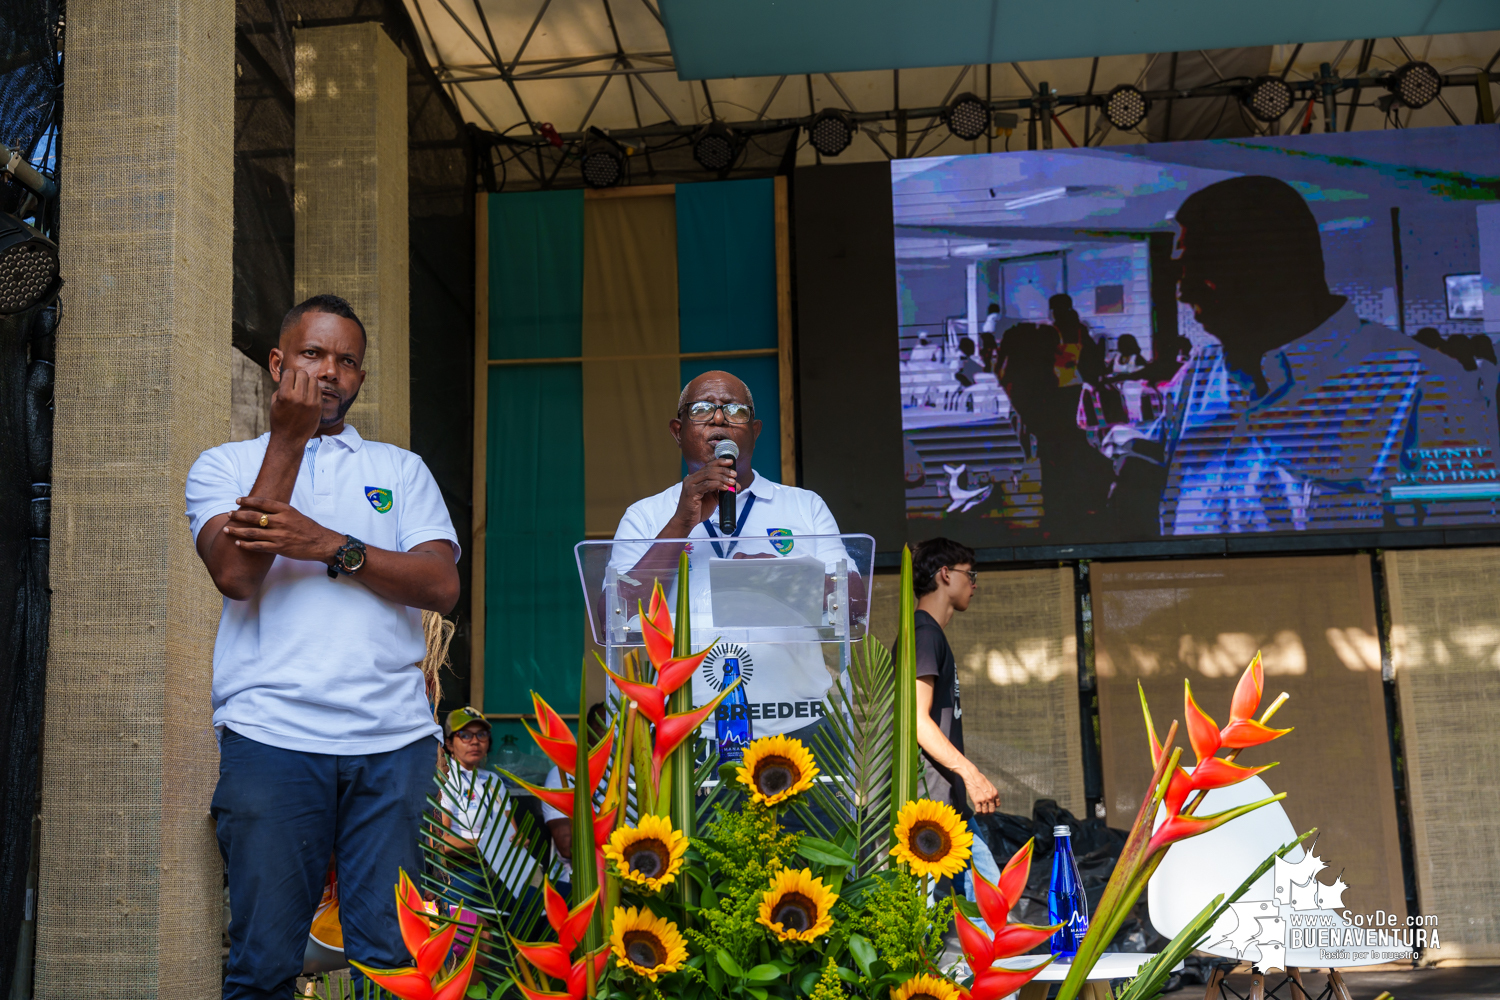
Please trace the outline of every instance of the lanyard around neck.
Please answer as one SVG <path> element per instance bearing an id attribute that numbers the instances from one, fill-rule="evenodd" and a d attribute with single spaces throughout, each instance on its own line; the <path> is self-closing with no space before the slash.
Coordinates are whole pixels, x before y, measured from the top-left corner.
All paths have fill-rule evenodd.
<path id="1" fill-rule="evenodd" d="M 755 494 L 749 494 L 738 518 L 735 530 L 730 537 L 736 538 L 740 536 L 747 522 L 748 516 L 754 504 L 756 498 Z M 713 548 L 720 558 L 726 558 L 733 553 L 737 543 L 730 543 L 727 554 L 717 541 L 712 541 Z M 703 523 L 710 537 L 716 539 L 721 537 L 714 526 L 712 518 Z"/>

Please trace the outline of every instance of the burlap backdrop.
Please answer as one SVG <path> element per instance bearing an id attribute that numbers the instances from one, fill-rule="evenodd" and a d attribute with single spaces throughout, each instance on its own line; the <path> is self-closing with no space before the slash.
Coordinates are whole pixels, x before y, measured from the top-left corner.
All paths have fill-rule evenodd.
<path id="1" fill-rule="evenodd" d="M 61 204 L 64 317 L 58 331 L 51 575 L 53 596 L 48 677 L 36 987 L 41 998 L 216 997 L 220 991 L 221 867 L 207 810 L 218 766 L 210 721 L 211 654 L 220 601 L 193 550 L 183 511 L 186 472 L 202 450 L 226 440 L 229 426 L 234 6 L 226 0 L 77 0 L 68 9 L 66 178 Z"/>
<path id="2" fill-rule="evenodd" d="M 977 593 L 966 612 L 956 613 L 945 631 L 955 656 L 962 692 L 965 753 L 1000 790 L 1000 812 L 1029 816 L 1036 799 L 1053 798 L 1082 819 L 1085 805 L 1082 768 L 1072 570 L 1058 569 L 981 572 Z M 884 573 L 875 578 L 872 608 L 872 632 L 889 648 L 894 648 L 899 576 Z"/>
<path id="3" fill-rule="evenodd" d="M 1133 822 L 1150 776 L 1150 759 L 1136 684 L 1142 682 L 1160 734 L 1174 719 L 1183 720 L 1183 678 L 1190 678 L 1198 705 L 1223 726 L 1236 680 L 1258 648 L 1263 651 L 1266 679 L 1265 706 L 1282 690 L 1292 696 L 1273 721 L 1297 729 L 1269 747 L 1246 750 L 1241 763 L 1282 762 L 1263 777 L 1274 791 L 1288 792 L 1284 805 L 1296 830 L 1321 829 L 1316 851 L 1331 867 L 1322 880 L 1330 883 L 1341 870 L 1350 887 L 1344 902 L 1355 912 L 1391 911 L 1404 916 L 1405 906 L 1369 556 L 1342 556 L 1093 564 L 1092 585 L 1105 795 L 1110 826 L 1126 828 Z M 1184 732 L 1178 741 L 1190 763 L 1193 758 Z"/>
<path id="4" fill-rule="evenodd" d="M 666 425 L 672 416 L 680 390 L 676 221 L 674 199 L 671 195 L 594 198 L 585 200 L 582 354 L 611 359 L 582 364 L 586 495 L 585 526 L 591 536 L 611 537 L 628 505 L 681 481 L 680 455 Z"/>
<path id="5" fill-rule="evenodd" d="M 367 330 L 365 364 L 367 379 L 347 418 L 365 438 L 408 448 L 410 439 L 408 135 L 406 59 L 376 21 L 296 30 L 295 272 L 294 288 L 297 301 L 321 292 L 341 295 L 351 303 Z"/>
<path id="6" fill-rule="evenodd" d="M 1445 549 L 1385 553 L 1385 564 L 1391 608 L 1392 657 L 1399 699 L 1420 908 L 1436 918 L 1442 947 L 1425 955 L 1430 962 L 1500 960 L 1500 810 L 1495 801 L 1495 775 L 1500 772 L 1500 565 L 1494 549 Z"/>

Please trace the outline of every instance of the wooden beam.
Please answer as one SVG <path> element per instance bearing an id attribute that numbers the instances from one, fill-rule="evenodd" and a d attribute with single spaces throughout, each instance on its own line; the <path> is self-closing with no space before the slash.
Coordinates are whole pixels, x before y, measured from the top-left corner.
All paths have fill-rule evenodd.
<path id="1" fill-rule="evenodd" d="M 776 176 L 774 180 L 775 244 L 776 268 L 778 341 L 781 442 L 781 478 L 784 485 L 796 485 L 796 468 L 795 397 L 793 383 L 793 361 L 788 183 L 786 176 Z"/>
<path id="2" fill-rule="evenodd" d="M 674 359 L 679 361 L 727 359 L 754 357 L 771 357 L 779 355 L 779 348 L 757 348 L 753 349 L 718 351 L 662 353 L 602 356 L 596 355 L 568 357 L 488 359 L 487 364 L 494 367 L 578 363 L 587 362 L 612 362 Z"/>
<path id="3" fill-rule="evenodd" d="M 474 408 L 471 561 L 471 640 L 469 705 L 484 712 L 486 581 L 487 475 L 487 390 L 489 378 L 489 319 L 488 315 L 489 269 L 488 255 L 489 239 L 487 192 L 481 191 L 476 195 L 475 256 L 474 377 Z"/>
<path id="4" fill-rule="evenodd" d="M 602 200 L 633 197 L 668 196 L 675 195 L 675 184 L 666 184 L 627 186 L 599 189 L 585 189 L 585 200 Z"/>

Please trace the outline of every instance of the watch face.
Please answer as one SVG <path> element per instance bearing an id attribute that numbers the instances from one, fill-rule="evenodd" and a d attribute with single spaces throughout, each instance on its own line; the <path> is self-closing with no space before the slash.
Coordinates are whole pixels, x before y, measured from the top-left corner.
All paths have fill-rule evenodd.
<path id="1" fill-rule="evenodd" d="M 346 548 L 341 557 L 341 563 L 346 570 L 351 572 L 361 567 L 365 558 L 365 553 L 361 550 L 353 548 Z"/>

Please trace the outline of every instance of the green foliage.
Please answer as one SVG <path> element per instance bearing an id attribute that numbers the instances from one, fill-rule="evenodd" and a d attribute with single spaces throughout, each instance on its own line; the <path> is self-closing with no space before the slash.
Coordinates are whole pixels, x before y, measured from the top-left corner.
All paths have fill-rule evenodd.
<path id="1" fill-rule="evenodd" d="M 918 747 L 917 743 L 915 649 L 915 601 L 911 548 L 903 547 L 900 582 L 897 649 L 894 680 L 894 723 L 893 744 L 896 750 L 893 758 L 889 818 L 890 827 L 894 828 L 900 810 L 905 803 L 918 797 Z"/>
<path id="2" fill-rule="evenodd" d="M 577 725 L 573 816 L 571 824 L 572 843 L 577 846 L 577 855 L 582 861 L 573 867 L 572 882 L 572 906 L 578 906 L 599 888 L 598 870 L 589 860 L 592 854 L 588 847 L 593 843 L 592 804 L 592 789 L 588 787 L 590 736 L 586 720 L 588 711 L 587 661 L 585 657 L 580 667 L 578 720 Z M 605 936 L 603 908 L 596 906 L 593 917 L 586 928 L 583 939 L 584 950 L 590 953 L 599 947 Z"/>
<path id="3" fill-rule="evenodd" d="M 441 805 L 436 791 L 446 780 L 441 772 L 434 774 L 435 793 L 428 798 L 429 810 L 424 814 L 420 843 L 426 863 L 419 887 L 447 903 L 457 901 L 454 884 L 468 885 L 466 908 L 504 914 L 503 918 L 482 917 L 487 933 L 480 938 L 474 982 L 485 981 L 493 990 L 511 982 L 508 972 L 516 957 L 508 939 L 512 936 L 523 941 L 538 941 L 548 934 L 540 892 L 516 899 L 499 875 L 504 872 L 514 882 L 523 883 L 550 857 L 550 838 L 546 829 L 518 806 L 517 796 L 498 796 L 499 781 L 476 782 L 471 772 L 460 772 L 456 763 L 451 765 L 459 791 L 474 791 L 477 830 L 516 831 L 513 841 L 496 846 L 493 859 L 482 858 L 473 841 L 462 847 L 451 843 L 453 818 Z"/>
<path id="4" fill-rule="evenodd" d="M 674 827 L 691 839 L 696 833 L 695 787 L 692 755 L 694 739 L 690 738 L 683 741 L 671 756 L 670 811 Z M 677 599 L 673 655 L 679 658 L 691 655 L 691 610 L 689 578 L 689 553 L 685 547 L 679 555 Z M 669 711 L 675 714 L 692 711 L 692 683 L 682 685 L 669 699 Z M 683 879 L 679 887 L 687 904 L 695 903 L 693 882 Z"/>
<path id="5" fill-rule="evenodd" d="M 929 908 L 924 880 L 913 876 L 903 867 L 879 873 L 853 906 L 848 907 L 843 915 L 850 930 L 871 942 L 878 958 L 889 969 L 905 977 L 924 971 L 942 951 L 942 932 L 952 921 L 953 905 L 951 899 L 941 900 Z M 841 901 L 841 910 L 847 905 Z"/>
<path id="6" fill-rule="evenodd" d="M 845 1000 L 845 994 L 837 963 L 831 956 L 827 961 L 813 988 L 810 992 L 809 1000 Z"/>
<path id="7" fill-rule="evenodd" d="M 740 967 L 752 967 L 769 933 L 758 922 L 760 902 L 776 874 L 787 865 L 801 865 L 796 855 L 800 836 L 783 832 L 774 810 L 750 802 L 737 809 L 718 807 L 715 820 L 706 826 L 703 837 L 693 842 L 711 876 L 712 896 L 703 898 L 699 926 L 684 930 L 691 950 L 713 955 L 722 949 Z"/>
<path id="8" fill-rule="evenodd" d="M 813 751 L 825 781 L 817 784 L 808 792 L 825 817 L 848 817 L 858 873 L 870 872 L 887 864 L 891 833 L 891 792 L 894 731 L 891 724 L 894 697 L 892 655 L 872 636 L 851 649 L 851 662 L 840 682 L 833 685 L 826 696 L 825 721 L 813 738 Z M 828 823 L 799 802 L 793 803 L 800 819 L 827 840 L 838 840 L 840 831 L 826 828 Z"/>

